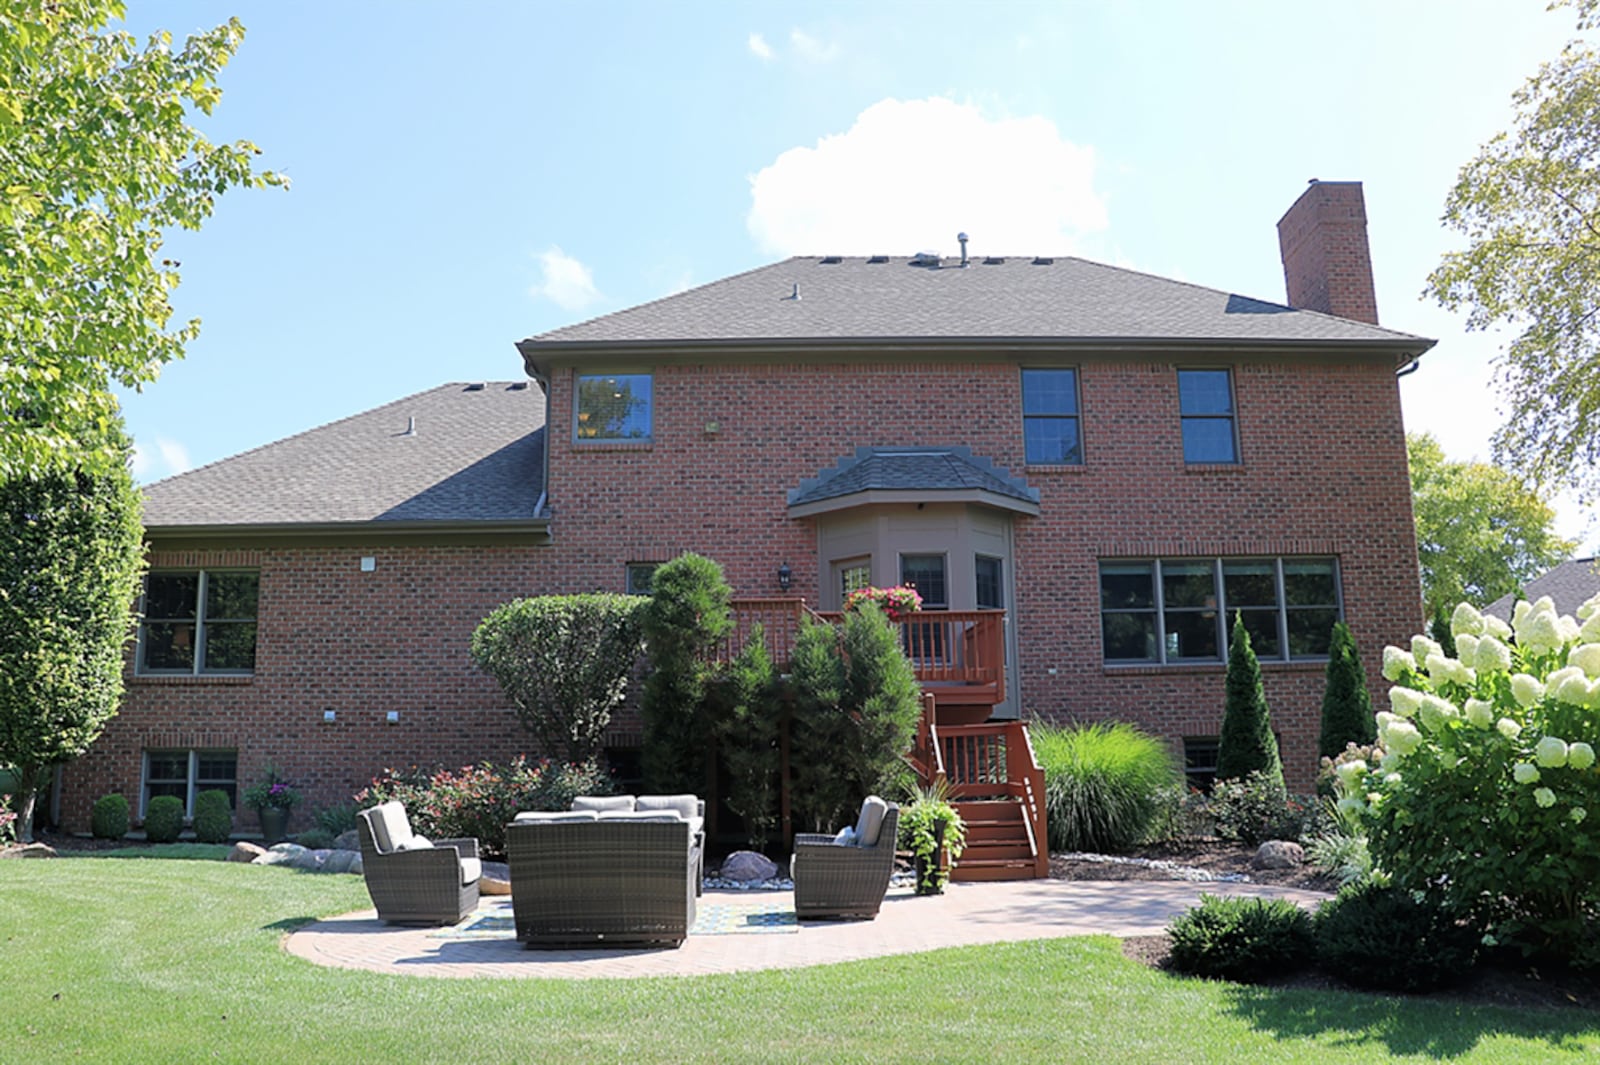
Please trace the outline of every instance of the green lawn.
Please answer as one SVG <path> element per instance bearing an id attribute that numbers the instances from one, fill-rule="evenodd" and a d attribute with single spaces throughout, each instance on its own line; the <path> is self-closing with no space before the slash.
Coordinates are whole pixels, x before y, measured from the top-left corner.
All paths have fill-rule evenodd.
<path id="1" fill-rule="evenodd" d="M 969 948 L 795 971 L 642 981 L 466 980 L 377 975 L 318 968 L 282 952 L 278 940 L 299 922 L 368 905 L 361 879 L 231 863 L 75 859 L 0 862 L 0 1062 L 319 1062 L 750 1061 L 1208 1062 L 1577 1061 L 1600 1057 L 1600 1014 L 1480 1009 L 1354 994 L 1264 990 L 1171 977 L 1124 960 L 1112 938 L 1089 938 Z"/>

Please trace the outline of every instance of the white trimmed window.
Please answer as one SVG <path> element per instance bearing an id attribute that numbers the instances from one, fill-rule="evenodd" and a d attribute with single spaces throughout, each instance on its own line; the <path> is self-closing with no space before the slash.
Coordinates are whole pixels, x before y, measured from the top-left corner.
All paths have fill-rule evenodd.
<path id="1" fill-rule="evenodd" d="M 1251 637 L 1252 648 L 1261 661 L 1317 660 L 1328 655 L 1332 625 L 1343 617 L 1337 565 L 1333 558 L 1185 558 L 1179 559 L 1106 560 L 1100 563 L 1103 657 L 1107 664 L 1178 664 L 1225 661 L 1233 617 L 1237 611 Z"/>
<path id="2" fill-rule="evenodd" d="M 142 818 L 152 798 L 170 795 L 183 800 L 186 818 L 193 818 L 195 798 L 199 793 L 210 790 L 222 790 L 228 795 L 230 804 L 237 808 L 237 752 L 229 750 L 149 750 L 145 752 L 140 807 L 139 813 Z"/>
<path id="3" fill-rule="evenodd" d="M 255 667 L 259 575 L 253 571 L 221 570 L 193 570 L 185 571 L 157 571 L 147 574 L 142 597 L 137 659 L 138 674 L 251 674 Z"/>

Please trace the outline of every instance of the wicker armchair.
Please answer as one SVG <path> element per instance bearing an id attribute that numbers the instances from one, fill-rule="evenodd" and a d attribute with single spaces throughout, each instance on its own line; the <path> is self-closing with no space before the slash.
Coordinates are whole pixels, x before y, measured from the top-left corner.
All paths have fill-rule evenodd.
<path id="1" fill-rule="evenodd" d="M 870 846 L 837 842 L 836 837 L 824 834 L 796 834 L 791 869 L 794 886 L 796 915 L 800 919 L 839 917 L 874 918 L 878 913 L 893 872 L 899 813 L 898 805 L 887 804 L 875 842 Z"/>
<path id="2" fill-rule="evenodd" d="M 401 803 L 389 802 L 358 812 L 358 827 L 365 882 L 380 919 L 395 924 L 453 924 L 472 912 L 478 904 L 481 867 L 476 839 L 437 840 L 420 847 Z"/>

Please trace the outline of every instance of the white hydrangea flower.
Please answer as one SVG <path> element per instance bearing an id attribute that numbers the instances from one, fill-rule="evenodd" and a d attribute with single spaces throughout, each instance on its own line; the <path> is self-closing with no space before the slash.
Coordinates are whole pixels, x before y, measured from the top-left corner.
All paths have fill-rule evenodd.
<path id="1" fill-rule="evenodd" d="M 1479 643 L 1479 637 L 1469 634 L 1455 635 L 1455 647 L 1457 660 L 1469 666 L 1474 664 Z"/>
<path id="2" fill-rule="evenodd" d="M 1557 611 L 1553 599 L 1550 595 L 1544 595 L 1533 601 L 1532 606 L 1533 612 L 1547 612 L 1553 614 Z"/>
<path id="3" fill-rule="evenodd" d="M 1566 667 L 1550 674 L 1546 681 L 1546 693 L 1559 700 L 1579 706 L 1584 705 L 1589 693 L 1589 682 L 1582 670 L 1575 667 Z"/>
<path id="4" fill-rule="evenodd" d="M 1539 740 L 1535 747 L 1535 758 L 1539 765 L 1548 768 L 1554 768 L 1566 765 L 1568 761 L 1568 744 L 1563 740 L 1554 736 L 1545 736 Z"/>
<path id="5" fill-rule="evenodd" d="M 1460 713 L 1456 706 L 1447 700 L 1437 695 L 1429 693 L 1423 695 L 1419 709 L 1419 717 L 1430 730 L 1436 730 L 1442 727 L 1446 721 L 1458 718 Z"/>
<path id="6" fill-rule="evenodd" d="M 1511 623 L 1513 630 L 1519 629 L 1533 609 L 1532 604 L 1524 600 L 1518 600 L 1513 607 Z"/>
<path id="7" fill-rule="evenodd" d="M 1582 637 L 1582 630 L 1578 623 L 1570 616 L 1563 615 L 1557 618 L 1557 627 L 1561 645 L 1573 644 L 1580 641 Z"/>
<path id="8" fill-rule="evenodd" d="M 1587 812 L 1586 808 L 1580 806 L 1574 807 L 1569 811 L 1569 818 L 1575 823 L 1581 823 L 1587 818 Z"/>
<path id="9" fill-rule="evenodd" d="M 1475 681 L 1475 674 L 1459 660 L 1438 653 L 1428 655 L 1424 664 L 1426 672 L 1436 682 L 1446 681 L 1469 686 Z"/>
<path id="10" fill-rule="evenodd" d="M 1412 654 L 1418 669 L 1425 669 L 1427 660 L 1430 655 L 1442 655 L 1442 647 L 1436 642 L 1426 636 L 1419 634 L 1412 637 L 1411 644 Z"/>
<path id="11" fill-rule="evenodd" d="M 1492 636 L 1501 641 L 1509 640 L 1513 634 L 1512 627 L 1500 618 L 1492 615 L 1485 615 L 1485 622 L 1486 635 Z"/>
<path id="12" fill-rule="evenodd" d="M 1478 671 L 1507 672 L 1512 666 L 1511 649 L 1499 639 L 1492 635 L 1486 635 L 1477 641 L 1473 664 Z M 1462 661 L 1467 661 L 1463 655 Z"/>
<path id="13" fill-rule="evenodd" d="M 1539 703 L 1545 697 L 1545 685 L 1532 675 L 1524 673 L 1513 674 L 1510 681 L 1513 695 L 1519 704 L 1524 707 L 1531 707 Z"/>
<path id="14" fill-rule="evenodd" d="M 1572 768 L 1579 770 L 1585 770 L 1594 765 L 1596 760 L 1596 753 L 1591 745 L 1585 742 L 1579 741 L 1570 744 L 1567 750 L 1567 764 Z"/>
<path id="15" fill-rule="evenodd" d="M 1423 738 L 1419 730 L 1408 721 L 1398 720 L 1391 723 L 1383 740 L 1390 753 L 1401 758 L 1413 753 L 1421 746 Z"/>
<path id="16" fill-rule="evenodd" d="M 1600 612 L 1600 594 L 1597 594 L 1578 606 L 1574 615 L 1581 620 L 1586 620 Z"/>
<path id="17" fill-rule="evenodd" d="M 1585 643 L 1595 643 L 1600 642 L 1600 614 L 1594 614 L 1585 620 L 1580 628 L 1580 639 Z"/>
<path id="18" fill-rule="evenodd" d="M 1483 615 L 1469 603 L 1463 602 L 1457 605 L 1451 617 L 1451 626 L 1452 634 L 1458 641 L 1463 634 L 1478 635 L 1484 633 L 1484 622 Z"/>
<path id="19" fill-rule="evenodd" d="M 1368 764 L 1363 760 L 1358 759 L 1342 763 L 1335 768 L 1335 773 L 1339 780 L 1347 786 L 1353 787 L 1368 773 Z"/>
<path id="20" fill-rule="evenodd" d="M 1600 709 L 1600 679 L 1589 682 L 1585 695 L 1581 701 L 1581 705 L 1591 709 Z"/>
<path id="21" fill-rule="evenodd" d="M 1386 773 L 1386 781 L 1390 775 L 1398 778 L 1398 771 L 1401 761 L 1401 756 L 1393 751 L 1386 751 L 1379 764 L 1380 769 Z"/>
<path id="22" fill-rule="evenodd" d="M 1389 692 L 1391 708 L 1396 716 L 1408 718 L 1414 715 L 1421 706 L 1424 693 L 1409 688 L 1399 687 L 1393 687 Z"/>
<path id="23" fill-rule="evenodd" d="M 1410 652 L 1402 648 L 1391 645 L 1384 648 L 1382 674 L 1384 678 L 1392 682 L 1396 682 L 1415 669 L 1415 660 Z"/>
<path id="24" fill-rule="evenodd" d="M 1384 777 L 1384 781 L 1386 785 L 1393 786 L 1400 784 L 1402 780 L 1401 774 L 1397 772 L 1389 772 Z"/>
<path id="25" fill-rule="evenodd" d="M 1369 806 L 1376 806 L 1380 804 L 1383 798 L 1382 794 L 1375 791 L 1367 792 L 1366 799 Z"/>
<path id="26" fill-rule="evenodd" d="M 1513 768 L 1513 776 L 1516 783 L 1523 784 L 1537 783 L 1540 779 L 1539 770 L 1532 763 L 1524 762 L 1517 762 Z"/>
<path id="27" fill-rule="evenodd" d="M 1493 726 L 1495 707 L 1493 703 L 1471 697 L 1465 705 L 1465 717 L 1473 725 L 1482 729 L 1487 729 Z"/>
<path id="28" fill-rule="evenodd" d="M 1502 717 L 1496 724 L 1496 728 L 1506 739 L 1515 740 L 1520 734 L 1522 727 L 1519 723 L 1508 717 Z"/>
<path id="29" fill-rule="evenodd" d="M 1352 797 L 1338 800 L 1336 806 L 1343 813 L 1358 815 L 1365 811 L 1366 805 L 1362 800 Z"/>
<path id="30" fill-rule="evenodd" d="M 1536 654 L 1552 651 L 1562 646 L 1565 641 L 1558 618 L 1553 612 L 1538 611 L 1529 615 L 1524 628 L 1517 633 L 1518 643 L 1529 651 Z M 1575 630 L 1574 639 L 1579 634 Z"/>
<path id="31" fill-rule="evenodd" d="M 1600 643 L 1585 643 L 1573 648 L 1569 653 L 1567 659 L 1567 666 L 1581 669 L 1590 679 L 1600 677 Z"/>
<path id="32" fill-rule="evenodd" d="M 1542 808 L 1548 808 L 1553 806 L 1556 801 L 1556 797 L 1553 791 L 1546 787 L 1542 787 L 1535 790 L 1534 797 L 1537 804 Z"/>

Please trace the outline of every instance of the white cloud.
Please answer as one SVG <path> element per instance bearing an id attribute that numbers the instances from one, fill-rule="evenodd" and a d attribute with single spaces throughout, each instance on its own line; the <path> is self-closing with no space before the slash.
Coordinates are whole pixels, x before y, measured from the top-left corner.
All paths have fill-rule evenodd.
<path id="1" fill-rule="evenodd" d="M 849 131 L 824 137 L 814 146 L 789 149 L 751 179 L 752 204 L 746 226 L 764 252 L 780 254 L 910 254 L 924 249 L 954 254 L 958 230 L 972 234 L 971 253 L 1006 255 L 1069 253 L 1082 235 L 1104 230 L 1108 224 L 1106 204 L 1094 189 L 1095 149 L 1066 141 L 1051 121 L 1039 116 L 989 119 L 975 106 L 934 98 L 914 101 L 883 100 L 862 111 Z"/>
<path id="2" fill-rule="evenodd" d="M 797 56 L 803 60 L 814 63 L 827 63 L 838 57 L 840 50 L 838 44 L 822 41 L 798 28 L 790 31 L 790 43 Z"/>
<path id="3" fill-rule="evenodd" d="M 747 39 L 747 45 L 750 52 L 763 61 L 771 61 L 775 54 L 771 47 L 760 33 L 752 32 Z"/>
<path id="4" fill-rule="evenodd" d="M 541 279 L 530 288 L 530 294 L 536 298 L 548 299 L 567 310 L 579 310 L 598 301 L 601 297 L 594 283 L 590 269 L 578 260 L 566 254 L 557 246 L 553 246 L 537 255 L 541 272 Z"/>
<path id="5" fill-rule="evenodd" d="M 145 483 L 188 471 L 193 466 L 185 446 L 170 438 L 157 437 L 152 447 L 136 442 L 131 456 L 131 469 L 136 481 Z"/>

